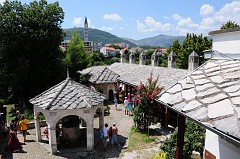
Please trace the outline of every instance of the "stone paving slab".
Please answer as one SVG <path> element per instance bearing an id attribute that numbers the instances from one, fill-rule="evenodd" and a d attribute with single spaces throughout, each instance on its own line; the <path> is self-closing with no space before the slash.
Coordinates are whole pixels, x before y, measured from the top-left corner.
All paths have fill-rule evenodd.
<path id="1" fill-rule="evenodd" d="M 43 146 L 35 141 L 36 138 L 34 129 L 28 131 L 31 134 L 26 136 L 28 141 L 24 146 L 23 144 L 23 149 L 26 153 L 14 153 L 12 154 L 8 153 L 6 154 L 3 150 L 6 144 L 0 143 L 0 154 L 2 154 L 6 157 L 3 159 L 77 159 L 81 158 L 88 159 L 106 159 L 104 158 L 114 159 L 118 158 L 125 159 L 143 159 L 148 158 L 152 156 L 158 152 L 160 144 L 164 141 L 170 132 L 171 131 L 167 130 L 160 129 L 159 135 L 160 134 L 159 138 L 159 142 L 156 144 L 154 144 L 154 147 L 148 149 L 138 150 L 131 152 L 123 152 L 123 150 L 127 148 L 130 134 L 130 130 L 133 124 L 132 116 L 124 115 L 124 109 L 122 104 L 118 104 L 118 110 L 115 110 L 115 105 L 109 105 L 110 109 L 110 115 L 104 117 L 105 123 L 109 123 L 109 127 L 114 121 L 119 130 L 119 135 L 118 139 L 119 139 L 120 146 L 113 148 L 108 146 L 106 150 L 103 150 L 102 146 L 99 142 L 93 151 L 89 153 L 87 152 L 83 152 L 77 151 L 77 148 L 71 149 L 74 151 L 69 152 L 65 151 L 66 153 L 59 152 L 57 155 L 53 155 L 46 150 Z M 94 128 L 98 128 L 98 118 L 94 122 Z M 18 137 L 21 143 L 23 140 L 22 134 L 18 134 Z M 159 128 L 159 125 L 156 127 Z"/>

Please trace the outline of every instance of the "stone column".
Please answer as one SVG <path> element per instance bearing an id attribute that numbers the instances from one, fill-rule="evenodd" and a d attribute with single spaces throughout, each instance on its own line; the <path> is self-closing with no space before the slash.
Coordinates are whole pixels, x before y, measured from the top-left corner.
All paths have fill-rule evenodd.
<path id="1" fill-rule="evenodd" d="M 94 146 L 94 134 L 93 123 L 93 119 L 91 118 L 87 123 L 87 150 L 89 151 L 93 150 Z"/>
<path id="2" fill-rule="evenodd" d="M 189 56 L 188 66 L 188 70 L 191 71 L 195 70 L 199 65 L 199 56 L 194 50 Z"/>
<path id="3" fill-rule="evenodd" d="M 135 54 L 132 52 L 129 56 L 129 63 L 131 64 L 135 64 Z"/>
<path id="4" fill-rule="evenodd" d="M 52 154 L 56 154 L 57 150 L 57 146 L 56 133 L 55 124 L 54 126 L 51 122 L 51 124 L 48 124 L 48 129 L 49 139 L 50 151 Z"/>
<path id="5" fill-rule="evenodd" d="M 159 64 L 158 65 L 159 61 L 159 58 L 156 52 L 154 52 L 151 56 L 151 65 L 154 66 L 158 66 Z"/>
<path id="6" fill-rule="evenodd" d="M 146 65 L 146 56 L 145 52 L 142 52 L 139 56 L 139 64 L 142 65 Z"/>
<path id="7" fill-rule="evenodd" d="M 99 119 L 99 129 L 101 126 L 104 127 L 104 110 L 103 103 L 101 103 L 101 113 Z"/>
<path id="8" fill-rule="evenodd" d="M 176 57 L 177 57 L 175 53 L 173 52 L 171 52 L 168 56 L 168 68 L 176 68 Z"/>
<path id="9" fill-rule="evenodd" d="M 34 112 L 34 116 L 35 122 L 34 120 L 35 124 L 36 138 L 36 139 L 38 142 L 41 141 L 41 135 L 40 122 L 38 113 L 35 111 Z"/>
<path id="10" fill-rule="evenodd" d="M 122 54 L 121 52 L 120 59 L 121 63 L 125 63 L 126 61 L 126 56 L 124 52 Z"/>

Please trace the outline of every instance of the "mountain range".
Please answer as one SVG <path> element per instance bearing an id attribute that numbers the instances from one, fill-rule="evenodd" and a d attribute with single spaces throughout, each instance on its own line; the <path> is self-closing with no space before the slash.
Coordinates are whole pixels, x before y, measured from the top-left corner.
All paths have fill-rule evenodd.
<path id="1" fill-rule="evenodd" d="M 178 39 L 181 44 L 185 38 L 185 36 L 176 36 L 162 35 L 162 34 L 152 37 L 142 39 L 138 40 L 135 40 L 123 37 L 119 37 L 108 32 L 96 29 L 92 29 L 90 28 L 88 29 L 89 37 L 89 41 L 99 42 L 108 43 L 116 43 L 123 42 L 129 44 L 130 47 L 143 46 L 151 46 L 167 48 L 171 46 L 174 40 Z M 70 28 L 68 29 L 64 29 L 66 35 L 64 38 L 64 40 L 70 39 L 71 33 L 72 32 L 74 28 Z M 78 33 L 80 33 L 81 37 L 83 37 L 83 28 L 81 27 L 76 28 Z"/>

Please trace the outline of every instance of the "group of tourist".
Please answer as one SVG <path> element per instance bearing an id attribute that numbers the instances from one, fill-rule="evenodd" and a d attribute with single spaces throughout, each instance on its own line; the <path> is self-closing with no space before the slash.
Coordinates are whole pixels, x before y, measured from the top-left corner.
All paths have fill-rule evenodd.
<path id="1" fill-rule="evenodd" d="M 11 123 L 10 124 L 9 141 L 7 147 L 6 146 L 5 151 L 7 151 L 13 153 L 17 151 L 23 151 L 22 148 L 22 144 L 20 143 L 18 138 L 17 135 L 18 132 L 23 134 L 23 140 L 24 144 L 26 142 L 26 138 L 28 127 L 28 123 L 27 119 L 23 116 L 21 115 L 19 111 L 17 111 L 16 114 L 15 120 L 11 121 L 13 122 Z"/>
<path id="2" fill-rule="evenodd" d="M 116 125 L 116 123 L 113 123 L 111 127 L 109 129 L 107 122 L 104 127 L 105 128 L 100 128 L 100 137 L 101 137 L 104 150 L 105 150 L 108 144 L 111 144 L 112 148 L 113 147 L 116 145 L 118 145 L 117 137 L 118 135 L 118 129 Z"/>
<path id="3" fill-rule="evenodd" d="M 125 111 L 124 110 L 125 114 L 125 115 L 129 115 L 132 116 L 133 114 L 132 109 L 133 111 L 134 103 L 133 105 L 134 101 L 133 99 L 135 98 L 132 98 L 132 100 L 129 98 L 125 97 L 124 103 L 124 107 Z"/>

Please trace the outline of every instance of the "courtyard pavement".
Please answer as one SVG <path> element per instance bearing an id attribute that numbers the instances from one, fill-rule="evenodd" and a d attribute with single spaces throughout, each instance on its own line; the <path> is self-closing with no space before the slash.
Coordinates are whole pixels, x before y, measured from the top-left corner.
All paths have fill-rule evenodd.
<path id="1" fill-rule="evenodd" d="M 137 158 L 139 159 L 144 158 L 148 158 L 159 151 L 159 146 L 166 138 L 173 129 L 163 130 L 159 129 L 159 135 L 158 140 L 160 141 L 156 143 L 154 147 L 145 150 L 129 152 L 123 152 L 123 150 L 127 148 L 130 132 L 133 122 L 132 116 L 124 115 L 124 109 L 122 104 L 118 104 L 118 110 L 115 110 L 115 105 L 109 105 L 110 110 L 110 114 L 104 118 L 104 122 L 109 124 L 110 127 L 114 121 L 119 131 L 119 135 L 118 140 L 120 144 L 118 147 L 112 148 L 111 149 L 109 145 L 106 150 L 103 150 L 101 143 L 96 144 L 95 149 L 91 152 L 83 151 L 83 149 L 79 150 L 79 148 L 71 148 L 63 150 L 59 150 L 59 152 L 55 155 L 53 155 L 46 150 L 43 143 L 40 144 L 36 142 L 35 129 L 29 130 L 29 135 L 27 135 L 27 140 L 26 144 L 23 144 L 23 148 L 24 152 L 18 153 L 14 153 L 12 154 L 4 152 L 3 150 L 7 143 L 0 143 L 0 154 L 4 156 L 4 159 L 77 159 L 81 158 L 90 159 L 102 159 L 106 158 L 113 159 L 117 158 L 128 159 L 133 159 Z M 98 132 L 98 119 L 94 119 L 94 127 Z M 21 134 L 18 134 L 18 139 L 19 137 L 20 142 L 23 142 L 23 138 Z M 159 125 L 156 127 L 159 128 Z"/>

